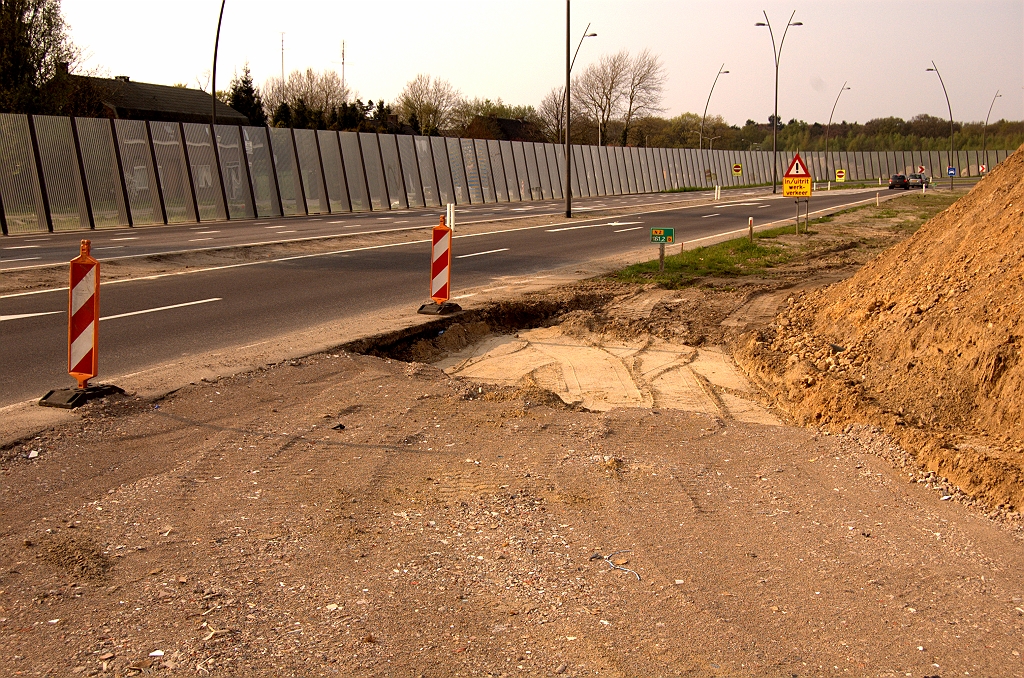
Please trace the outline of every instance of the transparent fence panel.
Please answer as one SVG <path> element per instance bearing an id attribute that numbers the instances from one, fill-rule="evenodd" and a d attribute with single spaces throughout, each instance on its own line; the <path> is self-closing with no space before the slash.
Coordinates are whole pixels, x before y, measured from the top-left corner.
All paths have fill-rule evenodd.
<path id="1" fill-rule="evenodd" d="M 284 216 L 305 215 L 304 198 L 300 184 L 292 138 L 292 130 L 288 128 L 268 128 L 282 208 Z"/>
<path id="2" fill-rule="evenodd" d="M 679 188 L 679 178 L 675 161 L 674 149 L 662 149 L 663 164 L 667 174 L 667 189 L 672 190 Z"/>
<path id="3" fill-rule="evenodd" d="M 607 176 L 610 183 L 610 195 L 619 195 L 623 194 L 619 168 L 617 158 L 616 147 L 604 147 L 605 161 L 608 167 L 608 171 Z"/>
<path id="4" fill-rule="evenodd" d="M 601 146 L 590 146 L 589 148 L 593 166 L 595 178 L 596 195 L 601 196 L 607 196 L 607 191 L 605 181 L 604 172 L 601 163 Z"/>
<path id="5" fill-rule="evenodd" d="M 956 164 L 957 168 L 957 176 L 970 176 L 969 160 L 966 151 L 957 151 L 956 156 L 957 160 Z"/>
<path id="6" fill-rule="evenodd" d="M 519 141 L 512 141 L 512 151 L 518 182 L 518 190 L 523 200 L 532 200 L 531 183 L 527 166 L 525 150 L 523 142 Z"/>
<path id="7" fill-rule="evenodd" d="M 215 129 L 225 196 L 226 196 L 228 213 L 231 219 L 246 219 L 255 217 L 250 189 L 250 185 L 239 128 L 232 125 L 217 125 Z"/>
<path id="8" fill-rule="evenodd" d="M 560 197 L 564 198 L 568 190 L 566 183 L 565 149 L 563 145 L 556 145 L 554 148 L 556 159 L 555 165 L 558 171 L 558 175 L 560 180 L 562 194 Z"/>
<path id="9" fill-rule="evenodd" d="M 133 223 L 137 225 L 160 224 L 164 223 L 157 187 L 156 178 L 145 120 L 113 120 L 116 139 L 120 152 L 123 171 L 123 176 Z"/>
<path id="10" fill-rule="evenodd" d="M 648 192 L 653 193 L 659 190 L 657 173 L 657 169 L 654 162 L 653 150 L 647 147 L 640 148 L 641 158 L 641 163 L 645 170 L 645 179 L 647 183 Z"/>
<path id="11" fill-rule="evenodd" d="M 27 116 L 18 114 L 0 114 L 0 198 L 9 235 L 47 231 L 47 227 Z"/>
<path id="12" fill-rule="evenodd" d="M 190 123 L 184 123 L 183 127 L 189 164 L 191 168 L 197 205 L 201 221 L 222 220 L 226 218 L 225 208 L 221 191 L 220 178 L 213 147 L 213 140 L 209 125 Z"/>
<path id="13" fill-rule="evenodd" d="M 632 149 L 628 147 L 619 147 L 617 149 L 621 166 L 620 170 L 625 178 L 626 188 L 623 193 L 633 194 L 637 193 L 635 170 L 632 160 Z"/>
<path id="14" fill-rule="evenodd" d="M 673 149 L 679 169 L 680 175 L 680 188 L 688 187 L 693 185 L 693 181 L 691 177 L 690 169 L 687 163 L 686 149 Z"/>
<path id="15" fill-rule="evenodd" d="M 293 129 L 295 149 L 297 153 L 298 171 L 301 178 L 301 186 L 307 214 L 322 214 L 329 213 L 320 165 L 320 161 L 315 130 L 305 129 Z"/>
<path id="16" fill-rule="evenodd" d="M 548 169 L 545 148 L 543 143 L 533 143 L 533 151 L 536 157 L 541 189 L 543 199 L 552 199 L 553 197 L 550 180 L 550 174 Z"/>
<path id="17" fill-rule="evenodd" d="M 518 202 L 523 200 L 523 196 L 519 188 L 520 184 L 518 179 L 515 161 L 513 155 L 512 142 L 503 140 L 499 142 L 501 150 L 504 171 L 506 178 L 506 184 L 509 195 L 510 201 Z"/>
<path id="18" fill-rule="evenodd" d="M 475 153 L 475 147 L 472 139 L 458 139 L 462 152 L 462 156 L 466 173 L 466 181 L 469 192 L 469 196 L 471 204 L 479 204 L 483 203 L 483 196 L 481 188 Z"/>
<path id="19" fill-rule="evenodd" d="M 272 155 L 266 128 L 245 126 L 241 129 L 250 178 L 256 202 L 256 213 L 258 217 L 282 216 L 277 180 L 272 161 Z"/>
<path id="20" fill-rule="evenodd" d="M 318 130 L 317 133 L 324 178 L 325 191 L 331 214 L 352 211 L 349 199 L 339 142 L 338 132 L 329 130 Z"/>
<path id="21" fill-rule="evenodd" d="M 359 140 L 366 180 L 368 186 L 371 208 L 375 211 L 387 211 L 390 207 L 390 201 L 388 197 L 386 181 L 377 134 L 373 133 L 359 133 Z"/>
<path id="22" fill-rule="evenodd" d="M 652 173 L 652 190 L 660 192 L 664 190 L 666 185 L 665 180 L 664 168 L 661 161 L 661 157 L 658 149 L 648 148 L 649 163 Z"/>
<path id="23" fill-rule="evenodd" d="M 590 195 L 587 183 L 585 166 L 580 145 L 571 145 L 572 159 L 570 177 L 573 190 L 573 195 L 579 197 L 587 197 Z"/>
<path id="24" fill-rule="evenodd" d="M 475 147 L 475 153 L 477 168 L 480 180 L 481 191 L 485 202 L 492 203 L 496 201 L 486 140 L 475 139 L 473 143 Z"/>
<path id="25" fill-rule="evenodd" d="M 471 197 L 467 182 L 465 166 L 463 160 L 460 140 L 457 138 L 445 138 L 448 153 L 448 157 L 457 205 L 471 204 Z"/>
<path id="26" fill-rule="evenodd" d="M 436 207 L 442 204 L 438 190 L 433 158 L 429 137 L 415 136 L 414 140 L 417 162 L 421 179 L 425 206 L 430 207 Z"/>
<path id="27" fill-rule="evenodd" d="M 611 175 L 610 164 L 608 154 L 608 147 L 601 146 L 596 148 L 596 165 L 600 170 L 604 192 L 603 195 L 614 195 L 614 190 Z"/>
<path id="28" fill-rule="evenodd" d="M 633 147 L 630 150 L 636 176 L 637 189 L 638 193 L 646 193 L 650 192 L 650 181 L 649 172 L 647 171 L 646 164 L 643 160 L 642 149 Z"/>
<path id="29" fill-rule="evenodd" d="M 54 231 L 62 231 L 89 228 L 90 224 L 72 131 L 70 118 L 37 115 L 32 118 L 35 127 L 42 173 Z"/>
<path id="30" fill-rule="evenodd" d="M 443 205 L 456 203 L 454 185 L 451 173 L 451 164 L 448 156 L 446 140 L 440 137 L 431 137 L 431 146 L 439 193 Z"/>
<path id="31" fill-rule="evenodd" d="M 564 198 L 562 187 L 562 182 L 563 178 L 559 171 L 556 149 L 556 145 L 549 143 L 543 144 L 547 165 L 552 193 L 553 198 L 558 199 Z"/>
<path id="32" fill-rule="evenodd" d="M 392 134 L 378 134 L 377 136 L 383 161 L 383 166 L 390 209 L 405 209 L 409 207 L 407 199 L 398 152 L 396 136 Z"/>
<path id="33" fill-rule="evenodd" d="M 371 205 L 368 187 L 363 165 L 358 133 L 349 131 L 339 132 L 339 138 L 348 191 L 353 212 L 371 211 Z"/>
<path id="34" fill-rule="evenodd" d="M 541 186 L 538 166 L 533 144 L 526 141 L 523 145 L 523 149 L 526 162 L 528 180 L 529 182 L 529 194 L 531 200 L 539 200 L 543 198 L 543 192 Z"/>
<path id="35" fill-rule="evenodd" d="M 500 143 L 498 140 L 486 140 L 489 159 L 489 166 L 491 170 L 493 187 L 497 202 L 509 202 L 507 182 L 505 175 Z"/>
<path id="36" fill-rule="evenodd" d="M 157 173 L 168 223 L 198 222 L 194 205 L 184 150 L 178 123 L 150 122 L 149 127 L 157 164 Z"/>
<path id="37" fill-rule="evenodd" d="M 425 207 L 422 184 L 417 161 L 413 137 L 406 135 L 397 135 L 397 141 L 408 205 L 412 207 Z"/>
<path id="38" fill-rule="evenodd" d="M 129 222 L 116 156 L 111 124 L 108 119 L 98 118 L 75 118 L 74 122 L 78 134 L 90 204 L 92 211 L 95 228 L 127 226 Z"/>
<path id="39" fill-rule="evenodd" d="M 594 170 L 589 146 L 577 145 L 572 146 L 575 164 L 577 165 L 581 192 L 581 196 L 596 196 L 596 182 L 594 174 Z"/>
<path id="40" fill-rule="evenodd" d="M 630 193 L 628 177 L 626 170 L 626 150 L 622 147 L 615 147 L 611 149 L 611 159 L 614 164 L 615 174 L 617 177 L 619 188 L 618 195 L 626 195 Z"/>

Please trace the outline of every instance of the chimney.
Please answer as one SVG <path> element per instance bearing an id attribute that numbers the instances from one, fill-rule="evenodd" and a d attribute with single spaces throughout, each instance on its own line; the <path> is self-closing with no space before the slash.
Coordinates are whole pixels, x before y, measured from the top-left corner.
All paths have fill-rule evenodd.
<path id="1" fill-rule="evenodd" d="M 128 83 L 130 80 L 129 76 L 125 75 L 119 75 L 114 77 L 114 79 L 121 82 Z"/>

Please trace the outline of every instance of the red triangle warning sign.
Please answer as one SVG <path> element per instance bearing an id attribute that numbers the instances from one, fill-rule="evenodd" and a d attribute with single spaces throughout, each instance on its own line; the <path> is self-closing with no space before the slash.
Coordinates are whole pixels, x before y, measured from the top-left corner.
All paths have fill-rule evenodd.
<path id="1" fill-rule="evenodd" d="M 796 154 L 793 159 L 784 175 L 785 178 L 810 178 L 810 174 L 806 166 L 800 156 Z"/>

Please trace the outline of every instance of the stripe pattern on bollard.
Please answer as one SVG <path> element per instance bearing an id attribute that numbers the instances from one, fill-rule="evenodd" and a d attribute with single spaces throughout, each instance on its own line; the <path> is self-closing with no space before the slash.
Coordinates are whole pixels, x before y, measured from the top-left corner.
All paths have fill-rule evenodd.
<path id="1" fill-rule="evenodd" d="M 440 304 L 450 299 L 451 229 L 446 226 L 442 217 L 441 223 L 432 230 L 432 253 L 431 276 L 430 296 L 436 303 Z"/>
<path id="2" fill-rule="evenodd" d="M 99 313 L 99 263 L 89 255 L 91 242 L 83 239 L 81 246 L 81 255 L 70 262 L 69 320 L 68 341 L 68 373 L 79 381 L 79 388 L 86 388 L 89 380 L 98 374 L 98 352 L 97 348 Z"/>

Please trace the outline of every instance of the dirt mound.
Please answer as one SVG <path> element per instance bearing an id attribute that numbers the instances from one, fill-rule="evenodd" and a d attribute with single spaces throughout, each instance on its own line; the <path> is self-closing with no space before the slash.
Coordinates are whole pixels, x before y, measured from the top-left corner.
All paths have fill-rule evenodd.
<path id="1" fill-rule="evenodd" d="M 766 329 L 740 349 L 738 358 L 751 373 L 758 375 L 796 420 L 836 429 L 855 421 L 881 422 L 917 454 L 919 462 L 996 505 L 1024 506 L 1024 363 L 1020 362 L 1024 322 L 1024 155 L 1020 149 L 963 198 L 925 224 L 914 236 L 886 251 L 848 280 L 789 300 L 788 308 Z"/>

